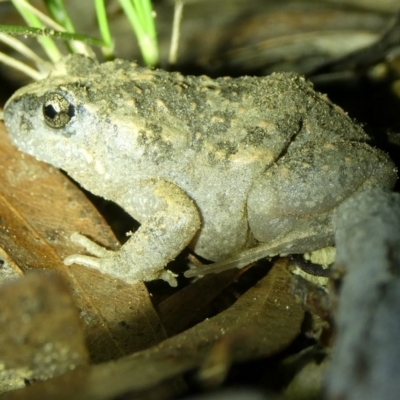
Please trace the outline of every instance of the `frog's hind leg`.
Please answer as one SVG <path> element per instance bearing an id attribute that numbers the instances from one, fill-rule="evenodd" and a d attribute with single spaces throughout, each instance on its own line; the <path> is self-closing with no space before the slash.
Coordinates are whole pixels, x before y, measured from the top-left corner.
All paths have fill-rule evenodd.
<path id="1" fill-rule="evenodd" d="M 387 155 L 377 150 L 365 143 L 342 141 L 340 142 L 308 145 L 290 149 L 270 168 L 256 180 L 250 191 L 247 204 L 249 225 L 254 237 L 260 242 L 272 244 L 276 253 L 303 253 L 333 244 L 332 215 L 337 206 L 353 194 L 369 187 L 392 188 L 396 179 L 396 170 Z"/>

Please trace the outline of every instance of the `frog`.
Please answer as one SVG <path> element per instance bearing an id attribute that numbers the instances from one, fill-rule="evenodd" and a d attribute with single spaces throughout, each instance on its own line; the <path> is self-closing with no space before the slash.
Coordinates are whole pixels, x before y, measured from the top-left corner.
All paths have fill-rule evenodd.
<path id="1" fill-rule="evenodd" d="M 293 72 L 277 72 L 261 77 L 221 77 L 193 76 L 140 66 L 136 63 L 120 59 L 102 63 L 81 55 L 72 55 L 61 59 L 47 77 L 19 89 L 7 102 L 4 109 L 4 121 L 13 142 L 20 150 L 65 171 L 85 189 L 119 205 L 141 225 L 117 251 L 105 248 L 77 232 L 72 238 L 86 248 L 85 254 L 70 255 L 64 261 L 68 266 L 74 263 L 95 269 L 114 278 L 130 283 L 163 279 L 173 286 L 177 284 L 176 275 L 165 267 L 187 247 L 196 255 L 212 263 L 186 271 L 191 276 L 241 266 L 260 257 L 310 252 L 334 244 L 332 218 L 338 206 L 348 198 L 367 188 L 391 189 L 397 178 L 396 168 L 386 153 L 374 147 L 364 129 L 324 95 L 315 91 L 312 82 Z"/>

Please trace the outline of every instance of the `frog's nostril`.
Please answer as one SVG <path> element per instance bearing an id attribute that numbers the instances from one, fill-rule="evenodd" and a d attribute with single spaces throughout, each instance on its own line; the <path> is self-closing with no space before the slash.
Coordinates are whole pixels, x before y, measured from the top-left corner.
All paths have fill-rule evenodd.
<path id="1" fill-rule="evenodd" d="M 13 124 L 18 123 L 23 116 L 27 113 L 23 111 L 22 104 L 22 98 L 19 94 L 18 90 L 13 96 L 9 98 L 4 106 L 3 113 L 4 122 L 7 127 Z"/>
<path id="2" fill-rule="evenodd" d="M 14 102 L 11 97 L 6 103 L 3 110 L 3 119 L 6 126 L 9 126 L 10 123 L 13 118 L 13 116 L 17 115 L 15 108 L 15 102 Z"/>

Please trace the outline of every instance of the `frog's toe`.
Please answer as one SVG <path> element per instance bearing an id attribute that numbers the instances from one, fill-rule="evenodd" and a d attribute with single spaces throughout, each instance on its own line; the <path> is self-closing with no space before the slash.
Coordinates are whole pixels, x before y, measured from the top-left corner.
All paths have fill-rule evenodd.
<path id="1" fill-rule="evenodd" d="M 112 252 L 99 245 L 90 239 L 85 236 L 75 232 L 70 237 L 73 242 L 83 247 L 91 254 L 99 258 L 103 258 L 109 255 Z M 73 257 L 75 256 L 70 256 Z"/>
<path id="2" fill-rule="evenodd" d="M 170 286 L 175 287 L 177 286 L 176 274 L 162 268 L 157 270 L 149 271 L 143 268 L 139 265 L 135 265 L 135 262 L 129 257 L 120 252 L 115 252 L 104 248 L 85 236 L 78 233 L 71 234 L 71 240 L 85 248 L 85 250 L 92 255 L 73 254 L 64 259 L 64 264 L 69 265 L 76 264 L 98 270 L 102 273 L 121 280 L 127 283 L 132 284 L 141 281 L 147 281 L 155 279 L 161 279 L 167 282 Z"/>
<path id="3" fill-rule="evenodd" d="M 161 273 L 159 278 L 165 281 L 172 287 L 177 287 L 178 283 L 176 279 L 176 277 L 177 275 L 168 270 L 163 270 Z"/>
<path id="4" fill-rule="evenodd" d="M 96 269 L 101 270 L 101 259 L 95 257 L 77 254 L 76 254 L 68 256 L 64 260 L 64 264 L 67 265 L 77 264 Z"/>
<path id="5" fill-rule="evenodd" d="M 71 240 L 75 243 L 80 245 L 86 249 L 91 255 L 86 255 L 76 254 L 68 256 L 64 260 L 64 264 L 67 265 L 77 264 L 92 268 L 104 272 L 105 259 L 110 258 L 113 252 L 104 248 L 85 236 L 78 233 L 73 233 L 71 236 Z"/>

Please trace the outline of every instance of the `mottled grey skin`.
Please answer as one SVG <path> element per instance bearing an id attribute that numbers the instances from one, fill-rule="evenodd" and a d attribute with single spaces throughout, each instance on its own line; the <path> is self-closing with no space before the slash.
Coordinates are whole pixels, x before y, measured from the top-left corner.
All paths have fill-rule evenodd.
<path id="1" fill-rule="evenodd" d="M 21 150 L 64 170 L 89 191 L 116 202 L 141 223 L 141 227 L 118 252 L 113 252 L 94 246 L 82 237 L 77 238 L 97 257 L 80 255 L 68 257 L 67 263 L 78 262 L 129 282 L 161 278 L 175 284 L 174 275 L 163 268 L 188 245 L 199 255 L 213 261 L 221 261 L 262 243 L 274 243 L 274 253 L 301 253 L 333 244 L 331 217 L 334 209 L 350 196 L 366 187 L 391 188 L 396 180 L 396 170 L 385 154 L 366 143 L 367 136 L 347 115 L 324 96 L 314 91 L 310 83 L 294 73 L 277 73 L 267 77 L 218 78 L 196 77 L 143 68 L 128 62 L 119 60 L 100 65 L 82 56 L 70 56 L 58 64 L 50 77 L 20 89 L 7 103 L 4 112 L 5 122 L 13 141 Z"/>

